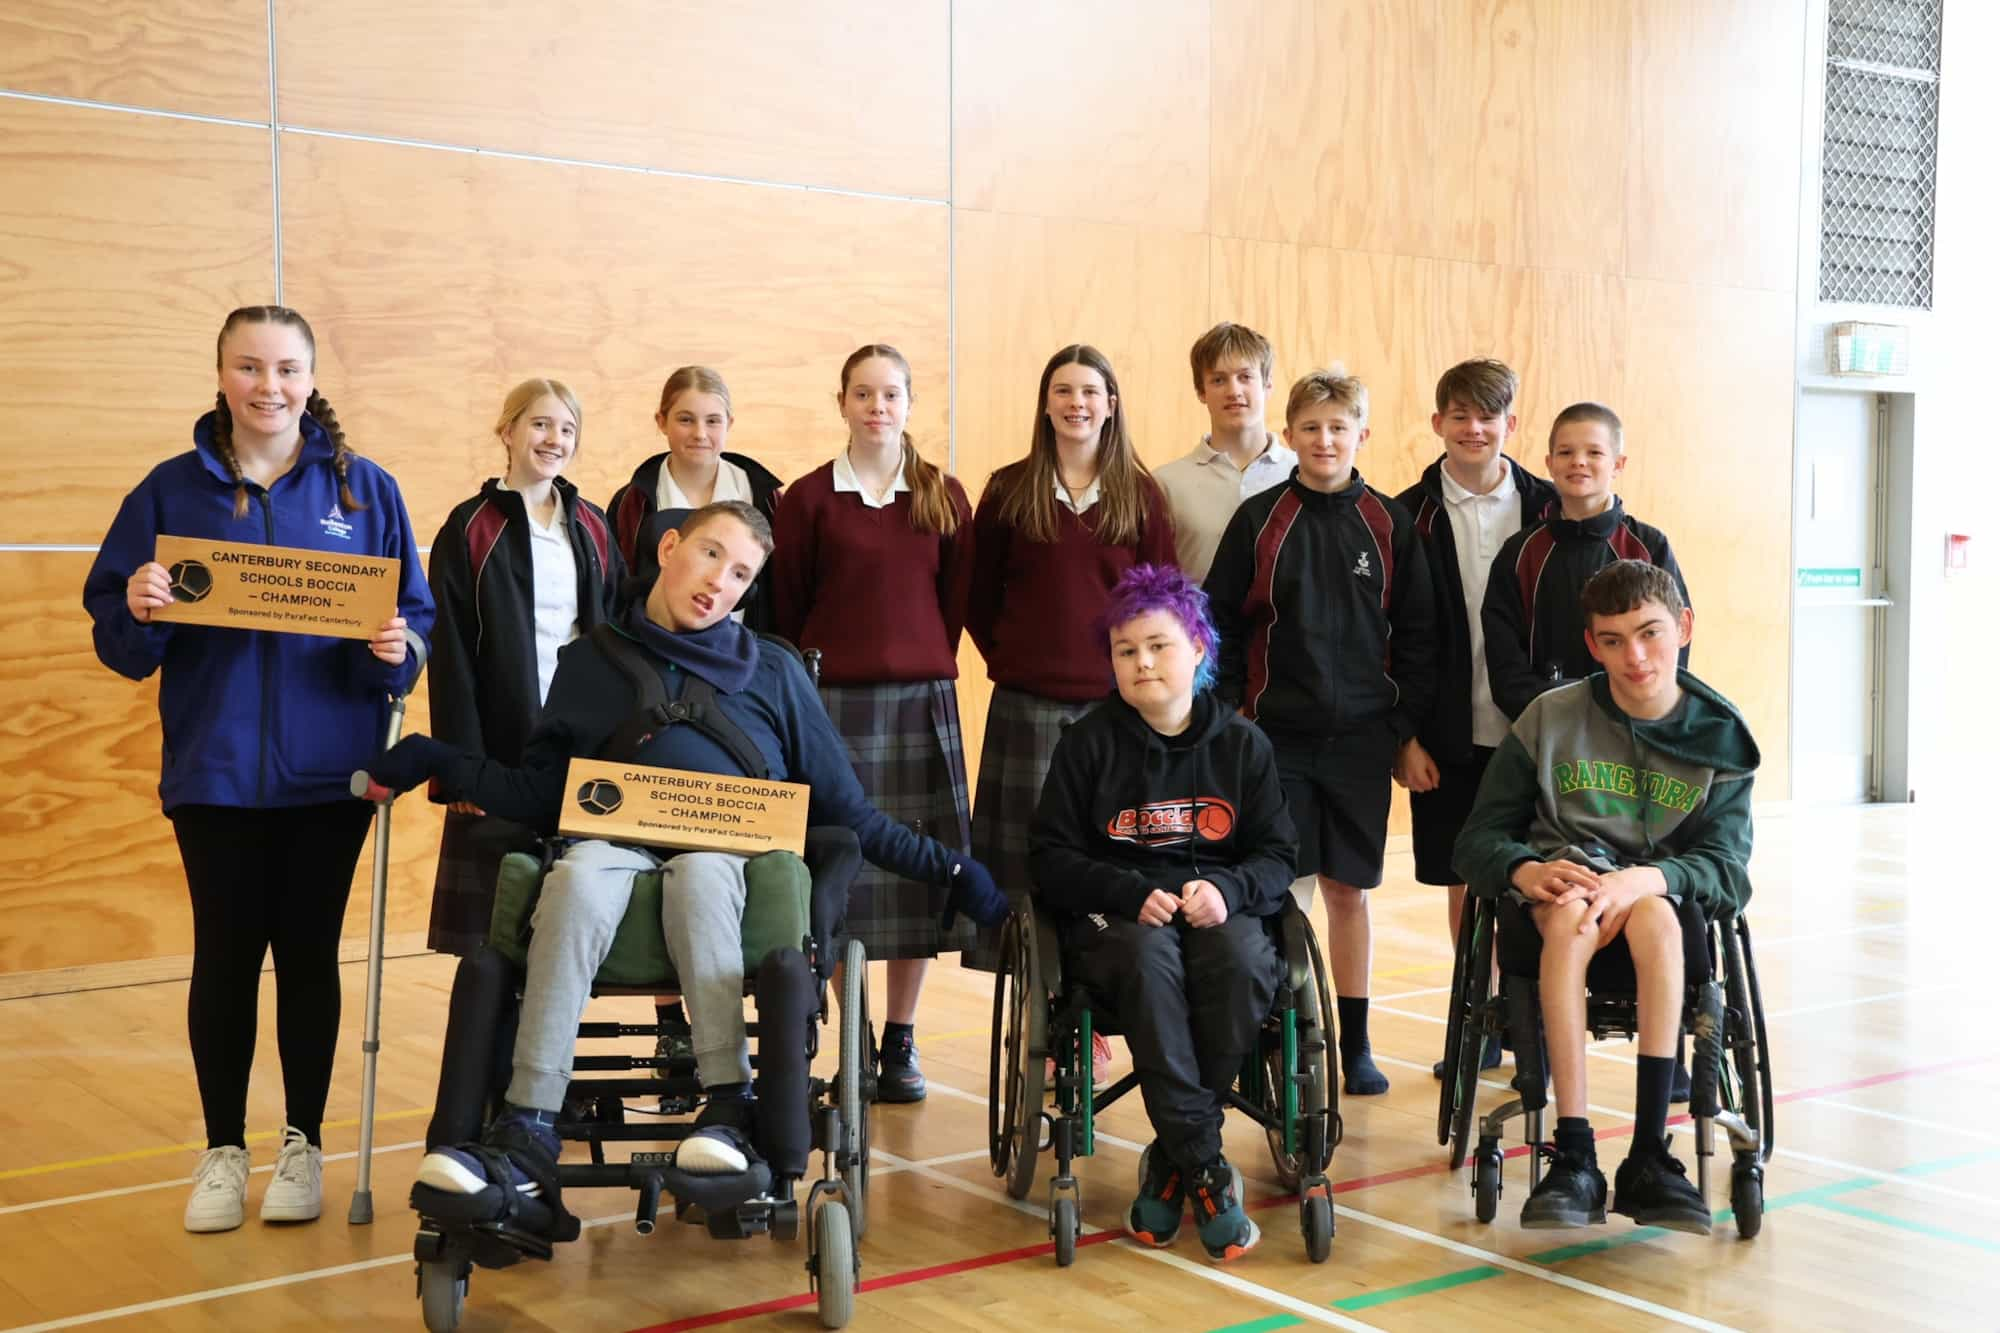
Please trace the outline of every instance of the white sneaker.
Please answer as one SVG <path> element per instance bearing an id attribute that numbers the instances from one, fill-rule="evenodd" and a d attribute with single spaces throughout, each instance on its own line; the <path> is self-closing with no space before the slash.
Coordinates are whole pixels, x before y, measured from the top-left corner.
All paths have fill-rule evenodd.
<path id="1" fill-rule="evenodd" d="M 309 1221 L 319 1218 L 322 1201 L 322 1150 L 310 1144 L 299 1130 L 286 1126 L 282 1137 L 273 1177 L 265 1192 L 260 1214 L 263 1221 Z"/>
<path id="2" fill-rule="evenodd" d="M 243 1147 L 227 1146 L 205 1150 L 193 1174 L 194 1186 L 184 1214 L 185 1230 L 198 1233 L 226 1231 L 239 1227 L 243 1221 L 250 1161 L 248 1151 Z"/>

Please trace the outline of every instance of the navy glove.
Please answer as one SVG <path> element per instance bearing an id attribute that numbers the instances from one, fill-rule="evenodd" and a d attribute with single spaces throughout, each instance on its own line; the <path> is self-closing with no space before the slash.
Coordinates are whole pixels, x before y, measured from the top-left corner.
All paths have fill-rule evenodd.
<path id="1" fill-rule="evenodd" d="M 454 747 L 421 734 L 413 734 L 404 738 L 369 764 L 367 773 L 378 784 L 398 793 L 409 790 L 440 776 L 460 754 Z"/>
<path id="2" fill-rule="evenodd" d="M 1005 920 L 1011 909 L 1007 897 L 997 886 L 990 872 L 978 861 L 969 857 L 954 858 L 951 868 L 948 896 L 941 920 L 941 927 L 948 932 L 953 928 L 958 913 L 962 911 L 980 925 L 993 926 Z"/>

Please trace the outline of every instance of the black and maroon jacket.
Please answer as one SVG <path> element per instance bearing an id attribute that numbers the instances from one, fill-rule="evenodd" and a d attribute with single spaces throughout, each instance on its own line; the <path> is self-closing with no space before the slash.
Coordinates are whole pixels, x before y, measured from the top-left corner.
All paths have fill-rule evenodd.
<path id="1" fill-rule="evenodd" d="M 1471 760 L 1474 749 L 1471 709 L 1474 664 L 1472 655 L 1468 613 L 1451 519 L 1445 509 L 1441 479 L 1442 459 L 1428 466 L 1418 483 L 1397 496 L 1396 501 L 1412 514 L 1416 531 L 1428 559 L 1436 604 L 1439 684 L 1432 710 L 1417 732 L 1427 752 L 1441 761 L 1461 763 Z M 1508 458 L 1519 503 L 1522 529 L 1532 526 L 1550 505 L 1557 503 L 1557 493 L 1551 483 Z"/>
<path id="2" fill-rule="evenodd" d="M 1102 913 L 1133 920 L 1154 888 L 1176 895 L 1190 879 L 1214 882 L 1231 915 L 1270 916 L 1283 909 L 1294 874 L 1296 839 L 1269 739 L 1209 691 L 1196 694 L 1188 727 L 1180 735 L 1161 736 L 1116 692 L 1065 729 L 1057 744 L 1029 833 L 1028 865 L 1036 903 L 1062 919 Z"/>
<path id="3" fill-rule="evenodd" d="M 1664 533 L 1627 515 L 1616 498 L 1607 511 L 1580 521 L 1561 518 L 1559 501 L 1503 544 L 1490 574 L 1482 614 L 1489 682 L 1496 705 L 1511 719 L 1516 719 L 1535 697 L 1560 683 L 1583 679 L 1601 669 L 1589 653 L 1578 595 L 1593 574 L 1614 561 L 1626 559 L 1651 563 L 1670 572 L 1686 599 L 1687 586 Z M 1678 656 L 1684 669 L 1689 655 L 1684 647 Z"/>
<path id="4" fill-rule="evenodd" d="M 1407 510 L 1360 480 L 1336 494 L 1321 493 L 1301 484 L 1296 468 L 1288 482 L 1243 501 L 1226 528 L 1205 585 L 1221 639 L 1217 691 L 1268 732 L 1307 738 L 1332 738 L 1385 720 L 1399 741 L 1412 737 L 1431 709 L 1436 687 L 1436 613 L 1428 563 Z"/>
<path id="5" fill-rule="evenodd" d="M 489 478 L 478 495 L 455 506 L 432 543 L 428 574 L 439 609 L 427 677 L 434 736 L 464 751 L 515 765 L 542 712 L 535 638 L 533 557 L 525 507 L 521 496 Z M 624 568 L 603 512 L 580 497 L 571 482 L 555 480 L 577 568 L 578 622 L 583 634 L 609 615 Z"/>
<path id="6" fill-rule="evenodd" d="M 616 598 L 620 607 L 645 596 L 658 573 L 658 546 L 663 535 L 688 515 L 682 510 L 657 511 L 660 473 L 669 455 L 663 451 L 644 460 L 635 471 L 631 480 L 614 493 L 608 511 L 614 539 L 623 561 L 625 581 Z M 776 528 L 776 517 L 783 484 L 777 476 L 744 454 L 724 451 L 719 458 L 743 469 L 750 483 L 753 506 Z M 759 632 L 775 632 L 775 612 L 765 579 L 769 562 L 739 603 L 747 627 Z"/>

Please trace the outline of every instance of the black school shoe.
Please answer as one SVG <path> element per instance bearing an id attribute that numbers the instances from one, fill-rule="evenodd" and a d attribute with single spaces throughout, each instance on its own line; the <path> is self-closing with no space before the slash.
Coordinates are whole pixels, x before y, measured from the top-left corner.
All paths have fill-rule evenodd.
<path id="1" fill-rule="evenodd" d="M 879 1103 L 903 1104 L 920 1102 L 926 1099 L 927 1087 L 919 1062 L 912 1031 L 906 1029 L 898 1034 L 887 1047 L 881 1050 L 875 1100 Z"/>
<path id="2" fill-rule="evenodd" d="M 1605 1223 L 1606 1179 L 1592 1158 L 1578 1152 L 1556 1151 L 1544 1147 L 1537 1150 L 1552 1158 L 1549 1168 L 1524 1204 L 1519 1222 L 1523 1229 L 1562 1229 Z"/>
<path id="3" fill-rule="evenodd" d="M 1699 1235 L 1711 1234 L 1712 1216 L 1697 1187 L 1687 1178 L 1685 1166 L 1671 1155 L 1664 1144 L 1643 1145 L 1636 1142 L 1616 1173 L 1612 1211 L 1629 1217 L 1639 1224 Z"/>

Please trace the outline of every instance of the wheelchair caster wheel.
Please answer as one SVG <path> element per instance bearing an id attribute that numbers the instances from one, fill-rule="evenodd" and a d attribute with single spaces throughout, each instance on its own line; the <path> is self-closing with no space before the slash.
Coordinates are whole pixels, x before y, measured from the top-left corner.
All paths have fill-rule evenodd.
<path id="1" fill-rule="evenodd" d="M 1055 1244 L 1055 1258 L 1059 1267 L 1067 1267 L 1073 1264 L 1080 1225 L 1076 1199 L 1064 1195 L 1055 1201 L 1051 1222 L 1051 1230 Z"/>
<path id="2" fill-rule="evenodd" d="M 457 1271 L 459 1266 L 449 1261 L 424 1261 L 419 1265 L 418 1282 L 425 1326 L 431 1333 L 455 1333 L 462 1320 L 469 1279 Z"/>
<path id="3" fill-rule="evenodd" d="M 1490 1223 L 1495 1219 L 1501 1188 L 1501 1157 L 1496 1145 L 1489 1147 L 1483 1141 L 1475 1157 L 1473 1189 L 1475 1200 L 1475 1216 L 1480 1223 Z"/>
<path id="4" fill-rule="evenodd" d="M 1737 1162 L 1731 1171 L 1731 1204 L 1735 1226 L 1739 1236 L 1746 1240 L 1754 1238 L 1761 1229 L 1764 1207 L 1762 1169 L 1754 1162 Z"/>
<path id="5" fill-rule="evenodd" d="M 851 1221 L 847 1209 L 836 1201 L 820 1205 L 813 1215 L 814 1251 L 810 1264 L 815 1275 L 819 1318 L 823 1327 L 833 1329 L 844 1328 L 851 1319 L 858 1269 L 856 1262 Z"/>
<path id="6" fill-rule="evenodd" d="M 1302 1198 L 1300 1204 L 1301 1228 L 1309 1261 L 1316 1264 L 1325 1262 L 1329 1256 L 1335 1228 L 1334 1218 L 1330 1200 L 1325 1194 L 1313 1193 Z"/>

